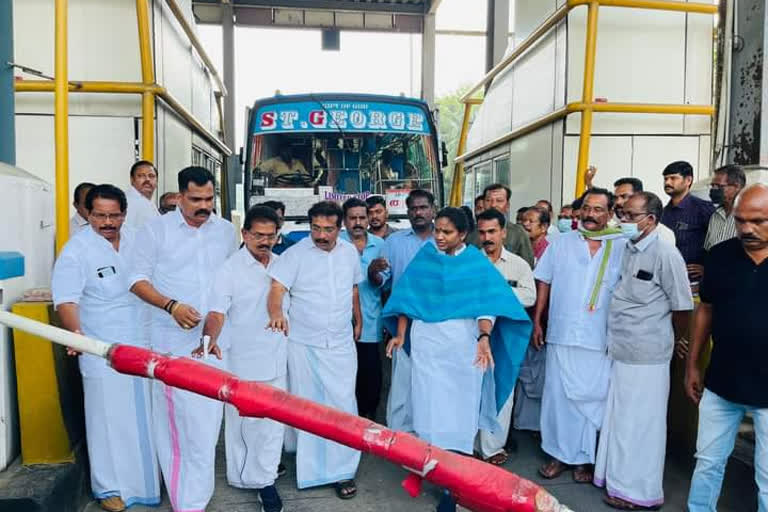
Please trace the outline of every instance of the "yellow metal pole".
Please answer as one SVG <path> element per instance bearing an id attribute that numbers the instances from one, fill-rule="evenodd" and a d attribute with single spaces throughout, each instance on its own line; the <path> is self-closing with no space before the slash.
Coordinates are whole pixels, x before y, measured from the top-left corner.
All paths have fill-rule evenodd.
<path id="1" fill-rule="evenodd" d="M 159 94 L 164 89 L 160 86 L 154 84 L 146 85 L 142 83 L 128 82 L 96 81 L 70 81 L 68 86 L 69 92 L 94 93 L 137 94 L 141 94 L 145 92 L 152 92 Z M 55 82 L 48 80 L 20 80 L 15 82 L 14 87 L 16 92 L 54 92 L 55 88 Z"/>
<path id="2" fill-rule="evenodd" d="M 152 86 L 155 82 L 150 35 L 150 27 L 148 5 L 148 0 L 136 0 L 137 19 L 142 78 L 143 85 Z M 142 93 L 142 159 L 153 162 L 155 158 L 154 137 L 155 93 L 148 90 Z"/>
<path id="3" fill-rule="evenodd" d="M 68 95 L 67 60 L 68 54 L 67 17 L 68 13 L 67 0 L 55 0 L 55 23 L 54 104 L 55 152 L 55 194 L 56 224 L 56 254 L 58 255 L 69 237 L 69 183 L 68 124 Z"/>
<path id="4" fill-rule="evenodd" d="M 592 107 L 593 101 L 597 32 L 599 4 L 599 0 L 592 0 L 588 7 L 586 37 L 582 103 L 586 106 L 581 114 L 581 124 L 575 197 L 579 197 L 585 189 L 585 176 L 589 161 L 590 147 L 593 113 Z"/>
<path id="5" fill-rule="evenodd" d="M 464 161 L 459 161 L 454 163 L 454 171 L 451 190 L 450 201 L 450 205 L 456 207 L 460 206 L 462 202 L 464 177 Z M 457 150 L 457 155 L 461 155 L 465 152 L 472 106 L 473 107 L 474 102 L 466 102 L 464 105 L 464 111 L 461 130 Z"/>

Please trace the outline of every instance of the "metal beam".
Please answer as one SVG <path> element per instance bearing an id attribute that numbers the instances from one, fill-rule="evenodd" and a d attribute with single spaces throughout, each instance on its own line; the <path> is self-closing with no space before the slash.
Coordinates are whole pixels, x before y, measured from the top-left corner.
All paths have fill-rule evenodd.
<path id="1" fill-rule="evenodd" d="M 227 92 L 226 88 L 217 70 L 198 38 L 195 32 L 184 15 L 176 0 L 165 0 L 171 11 L 192 45 L 206 66 L 213 76 L 222 95 L 226 96 Z"/>
<path id="2" fill-rule="evenodd" d="M 230 148 L 235 148 L 235 51 L 234 28 L 234 10 L 232 4 L 226 4 L 221 7 L 222 22 L 223 62 L 224 85 L 229 93 L 224 99 L 224 137 L 225 141 Z"/>
<path id="3" fill-rule="evenodd" d="M 279 8 L 290 8 L 320 10 L 338 10 L 364 12 L 375 12 L 409 14 L 425 14 L 425 3 L 414 3 L 364 2 L 344 0 L 230 0 L 235 7 L 245 6 Z M 219 5 L 221 0 L 194 0 L 193 4 L 209 5 L 214 4 Z"/>
<path id="4" fill-rule="evenodd" d="M 0 40 L 0 161 L 15 166 L 15 108 L 14 85 L 14 68 L 9 63 L 14 61 L 13 36 L 13 0 L 0 1 L 0 33 L 5 34 Z"/>
<path id="5" fill-rule="evenodd" d="M 509 0 L 488 0 L 488 17 L 486 39 L 486 71 L 490 70 L 503 59 L 508 44 L 509 30 L 509 15 L 510 9 Z"/>
<path id="6" fill-rule="evenodd" d="M 432 108 L 434 108 L 435 80 L 435 14 L 429 14 L 424 16 L 424 26 L 422 35 L 421 88 L 422 92 L 421 97 Z"/>

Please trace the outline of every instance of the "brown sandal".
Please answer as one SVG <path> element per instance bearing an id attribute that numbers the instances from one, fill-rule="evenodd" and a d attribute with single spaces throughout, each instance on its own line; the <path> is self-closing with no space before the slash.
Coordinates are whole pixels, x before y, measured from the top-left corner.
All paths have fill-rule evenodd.
<path id="1" fill-rule="evenodd" d="M 508 461 L 509 457 L 508 453 L 506 451 L 502 451 L 489 457 L 484 461 L 493 465 L 500 466 L 504 464 Z"/>
<path id="2" fill-rule="evenodd" d="M 575 467 L 573 473 L 573 480 L 577 483 L 592 483 L 594 475 L 593 470 L 590 465 L 586 465 L 582 464 Z"/>
<path id="3" fill-rule="evenodd" d="M 547 463 L 543 466 L 538 469 L 539 474 L 543 477 L 547 479 L 553 479 L 558 477 L 570 467 L 568 465 L 563 463 L 556 459 L 552 459 Z"/>
<path id="4" fill-rule="evenodd" d="M 609 496 L 605 496 L 603 499 L 604 503 L 611 507 L 619 510 L 634 511 L 659 510 L 662 505 L 658 505 L 650 507 L 646 507 L 634 504 L 620 498 Z"/>

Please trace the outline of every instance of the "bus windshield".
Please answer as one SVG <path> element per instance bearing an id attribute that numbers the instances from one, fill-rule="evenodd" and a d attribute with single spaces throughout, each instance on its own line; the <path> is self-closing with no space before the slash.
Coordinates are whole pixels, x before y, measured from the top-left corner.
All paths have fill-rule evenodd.
<path id="1" fill-rule="evenodd" d="M 386 196 L 392 214 L 405 214 L 404 196 L 411 190 L 418 188 L 432 191 L 440 199 L 440 172 L 435 128 L 426 105 L 419 101 L 402 98 L 363 100 L 356 95 L 345 101 L 342 95 L 326 96 L 314 95 L 298 97 L 276 97 L 255 106 L 250 115 L 246 174 L 248 178 L 248 205 L 275 198 L 286 204 L 286 217 L 306 215 L 305 207 L 313 201 L 328 199 L 342 201 L 348 197 L 378 194 Z"/>

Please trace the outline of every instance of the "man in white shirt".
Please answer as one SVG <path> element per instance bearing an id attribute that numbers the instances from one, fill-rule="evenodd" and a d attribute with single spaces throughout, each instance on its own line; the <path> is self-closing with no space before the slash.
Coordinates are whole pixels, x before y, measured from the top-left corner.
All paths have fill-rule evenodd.
<path id="1" fill-rule="evenodd" d="M 504 246 L 504 241 L 506 237 L 506 218 L 501 212 L 492 208 L 481 213 L 477 218 L 477 231 L 480 244 L 486 255 L 510 286 L 523 307 L 530 307 L 536 302 L 536 292 L 533 273 L 527 262 L 520 257 L 508 251 Z M 509 397 L 496 418 L 502 427 L 501 431 L 495 432 L 480 430 L 478 438 L 479 451 L 486 461 L 495 465 L 502 465 L 509 459 L 505 446 L 509 432 L 514 401 L 514 393 L 510 393 Z"/>
<path id="2" fill-rule="evenodd" d="M 597 434 L 602 424 L 611 368 L 611 362 L 606 353 L 607 316 L 613 290 L 618 280 L 626 241 L 620 230 L 606 227 L 613 213 L 613 195 L 605 189 L 592 188 L 585 194 L 580 211 L 579 229 L 560 235 L 544 253 L 533 272 L 537 283 L 537 298 L 534 315 L 533 343 L 540 349 L 546 344 L 546 367 L 541 409 L 542 448 L 552 459 L 538 470 L 544 478 L 555 478 L 570 467 L 574 467 L 573 479 L 579 483 L 591 483 L 596 455 Z M 548 321 L 545 341 L 543 319 L 548 309 Z"/>
<path id="3" fill-rule="evenodd" d="M 149 221 L 138 234 L 130 290 L 144 301 L 153 306 L 150 335 L 153 350 L 178 356 L 188 356 L 199 344 L 202 332 L 201 320 L 211 308 L 210 288 L 216 271 L 236 249 L 236 233 L 231 223 L 212 213 L 214 202 L 214 177 L 206 168 L 188 167 L 179 172 L 178 179 L 181 201 L 177 210 Z M 218 438 L 223 408 L 220 402 L 157 382 L 152 386 L 153 426 L 160 465 L 173 509 L 177 511 L 204 510 L 213 493 L 216 442 Z M 207 358 L 207 364 L 223 366 L 217 359 Z M 220 342 L 223 351 L 227 344 Z"/>
<path id="4" fill-rule="evenodd" d="M 268 271 L 272 281 L 268 304 L 271 329 L 284 332 L 288 337 L 289 386 L 292 394 L 353 414 L 357 414 L 355 389 L 357 368 L 357 358 L 354 342 L 360 338 L 363 323 L 357 284 L 363 281 L 359 254 L 353 245 L 339 238 L 343 212 L 338 203 L 323 201 L 313 205 L 309 212 L 311 235 L 286 250 Z M 297 482 L 299 489 L 334 483 L 338 498 L 347 499 L 354 497 L 357 491 L 354 479 L 360 459 L 360 452 L 299 430 L 296 450 Z M 283 311 L 283 299 L 286 293 L 290 295 L 289 322 Z"/>
<path id="5" fill-rule="evenodd" d="M 279 257 L 271 252 L 278 235 L 279 217 L 273 209 L 263 206 L 253 206 L 247 212 L 243 222 L 242 235 L 245 244 L 218 269 L 212 286 L 210 308 L 203 330 L 203 336 L 210 336 L 209 352 L 222 360 L 222 353 L 218 341 L 226 320 L 230 347 L 228 359 L 228 369 L 243 380 L 260 382 L 283 390 L 287 389 L 287 340 L 284 334 L 264 329 L 268 322 L 267 299 L 271 283 L 268 271 Z M 258 489 L 264 512 L 280 512 L 283 504 L 273 483 L 277 477 L 283 443 L 284 425 L 268 418 L 254 418 L 242 417 L 234 406 L 227 404 L 225 408 L 225 441 L 228 484 L 238 488 Z M 203 354 L 202 345 L 193 354 L 199 358 Z"/>
<path id="6" fill-rule="evenodd" d="M 70 331 L 87 335 L 108 342 L 135 344 L 140 338 L 136 336 L 138 300 L 129 291 L 129 255 L 135 248 L 134 232 L 123 224 L 126 207 L 125 194 L 113 185 L 98 185 L 90 189 L 84 202 L 89 214 L 90 225 L 71 238 L 64 247 L 55 264 L 51 286 L 55 306 L 63 327 Z M 83 380 L 87 445 L 90 462 L 91 486 L 94 496 L 105 510 L 118 512 L 134 504 L 155 505 L 160 504 L 160 486 L 151 431 L 149 380 L 121 374 L 110 368 L 104 359 L 91 355 L 80 355 L 79 364 Z M 75 351 L 67 350 L 72 355 L 77 355 Z"/>
<path id="7" fill-rule="evenodd" d="M 88 226 L 88 212 L 85 206 L 85 199 L 89 190 L 93 188 L 95 184 L 88 182 L 82 182 L 76 186 L 74 191 L 73 206 L 76 210 L 75 214 L 71 217 L 69 225 L 69 237 L 71 238 L 81 230 Z"/>
<path id="8" fill-rule="evenodd" d="M 615 198 L 614 215 L 612 222 L 615 225 L 619 225 L 624 206 L 631 197 L 636 194 L 643 191 L 643 184 L 640 179 L 632 177 L 619 178 L 614 183 L 614 194 Z M 660 222 L 659 222 L 656 229 L 659 238 L 673 245 L 677 242 L 674 232 L 669 228 Z"/>
<path id="9" fill-rule="evenodd" d="M 157 187 L 157 172 L 153 164 L 148 161 L 142 160 L 133 164 L 130 170 L 130 177 L 131 185 L 128 189 L 126 196 L 128 203 L 128 211 L 126 219 L 127 224 L 136 229 L 140 229 L 148 221 L 160 215 L 158 209 L 152 201 L 152 197 Z"/>

